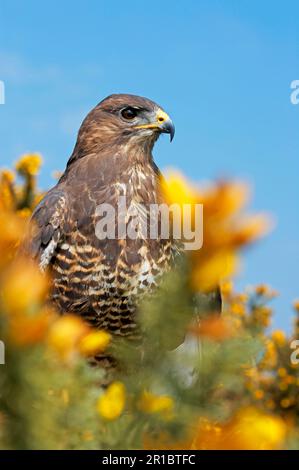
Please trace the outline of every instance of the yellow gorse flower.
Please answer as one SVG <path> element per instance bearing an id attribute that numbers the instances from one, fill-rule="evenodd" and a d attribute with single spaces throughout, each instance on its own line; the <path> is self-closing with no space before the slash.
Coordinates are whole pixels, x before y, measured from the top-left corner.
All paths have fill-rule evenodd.
<path id="1" fill-rule="evenodd" d="M 64 315 L 66 316 L 59 317 L 50 327 L 47 339 L 48 344 L 62 359 L 67 360 L 73 358 L 78 352 L 80 342 L 85 335 L 89 333 L 89 327 L 83 320 L 76 316 L 72 315 Z"/>
<path id="2" fill-rule="evenodd" d="M 255 391 L 254 394 L 254 395 L 257 400 L 262 400 L 260 399 L 264 398 L 265 393 L 264 392 L 263 390 L 259 389 Z"/>
<path id="3" fill-rule="evenodd" d="M 275 297 L 277 294 L 277 292 L 269 287 L 267 284 L 260 284 L 255 287 L 255 291 L 257 295 L 263 296 L 271 298 L 271 297 Z"/>
<path id="4" fill-rule="evenodd" d="M 12 171 L 4 169 L 0 173 L 0 210 L 13 210 L 15 205 L 15 189 L 13 183 L 15 179 L 15 175 Z"/>
<path id="5" fill-rule="evenodd" d="M 37 175 L 40 169 L 42 162 L 42 158 L 40 154 L 36 153 L 31 153 L 33 154 L 26 154 L 21 157 L 20 158 L 17 162 L 15 166 L 16 169 L 20 174 L 33 176 Z"/>
<path id="6" fill-rule="evenodd" d="M 22 314 L 40 306 L 45 301 L 49 285 L 49 281 L 46 275 L 41 274 L 38 268 L 35 264 L 31 263 L 24 259 L 12 264 L 11 268 L 7 271 L 2 288 L 2 299 L 5 310 L 12 315 Z"/>
<path id="7" fill-rule="evenodd" d="M 230 310 L 232 314 L 239 316 L 244 316 L 246 312 L 246 305 L 245 307 L 244 303 L 236 302 L 232 302 L 231 307 L 230 305 Z"/>
<path id="8" fill-rule="evenodd" d="M 100 416 L 109 421 L 117 419 L 122 413 L 124 409 L 126 400 L 126 392 L 124 384 L 121 382 L 117 381 L 108 386 L 108 387 L 104 393 L 99 397 L 97 404 L 97 410 Z"/>
<path id="9" fill-rule="evenodd" d="M 72 315 L 66 315 L 55 319 L 50 327 L 47 340 L 49 345 L 57 352 L 62 359 L 70 359 L 79 353 L 84 356 L 92 356 L 103 352 L 108 346 L 111 340 L 111 335 L 107 332 L 102 330 L 98 331 L 91 329 L 88 324 L 84 322 L 82 318 Z"/>
<path id="10" fill-rule="evenodd" d="M 243 208 L 248 199 L 249 193 L 248 186 L 241 183 L 222 181 L 208 188 L 198 189 L 193 185 L 187 182 L 178 172 L 169 174 L 167 181 L 163 181 L 163 186 L 166 199 L 170 205 L 175 203 L 180 205 L 187 204 L 193 205 L 198 204 L 203 204 L 203 245 L 201 249 L 191 252 L 190 257 L 193 270 L 192 274 L 191 283 L 194 290 L 209 290 L 216 286 L 220 281 L 235 273 L 238 267 L 238 253 L 241 248 L 249 244 L 265 234 L 269 229 L 270 225 L 267 217 L 260 215 L 249 216 L 244 214 Z"/>
<path id="11" fill-rule="evenodd" d="M 280 346 L 284 346 L 286 343 L 286 334 L 281 330 L 276 330 L 272 332 L 272 339 L 276 345 Z"/>
<path id="12" fill-rule="evenodd" d="M 15 180 L 15 173 L 12 171 L 8 169 L 2 169 L 0 175 L 1 173 L 1 179 L 6 182 L 9 183 L 13 183 Z"/>
<path id="13" fill-rule="evenodd" d="M 211 314 L 206 318 L 203 319 L 190 328 L 190 331 L 193 335 L 210 340 L 217 341 L 224 341 L 235 336 L 240 329 L 241 328 L 236 329 L 235 325 L 231 318 L 223 316 L 215 315 Z"/>
<path id="14" fill-rule="evenodd" d="M 287 428 L 283 420 L 279 417 L 269 414 L 264 413 L 252 407 L 248 407 L 239 411 L 228 423 L 222 425 L 211 423 L 204 421 L 200 424 L 198 434 L 194 440 L 192 448 L 196 449 L 241 450 L 269 450 L 282 449 L 286 438 Z"/>
<path id="15" fill-rule="evenodd" d="M 221 294 L 224 299 L 229 299 L 233 294 L 234 286 L 232 281 L 230 280 L 223 280 L 220 285 L 221 290 Z"/>
<path id="16" fill-rule="evenodd" d="M 282 378 L 287 376 L 287 370 L 283 367 L 279 367 L 281 368 L 278 368 L 277 372 L 278 376 Z"/>
<path id="17" fill-rule="evenodd" d="M 25 227 L 25 221 L 14 213 L 10 211 L 0 210 L 0 250 L 1 254 L 0 259 L 0 269 L 7 265 L 12 260 L 14 256 L 19 243 L 24 233 Z"/>
<path id="18" fill-rule="evenodd" d="M 138 402 L 138 408 L 142 411 L 146 413 L 155 414 L 159 414 L 165 419 L 169 419 L 172 417 L 174 409 L 174 404 L 173 400 L 170 396 L 166 395 L 157 395 L 152 393 L 148 391 L 144 391 L 141 396 Z"/>
<path id="19" fill-rule="evenodd" d="M 8 339 L 14 346 L 23 347 L 31 346 L 44 341 L 47 334 L 52 317 L 53 312 L 45 307 L 42 308 L 34 315 L 27 314 L 10 316 L 7 324 L 9 329 L 8 334 Z"/>
<path id="20" fill-rule="evenodd" d="M 189 183 L 179 172 L 175 171 L 171 171 L 168 175 L 167 180 L 165 179 L 162 180 L 162 186 L 167 197 L 168 204 L 181 204 L 179 205 L 188 204 L 196 204 L 198 201 L 199 190 Z"/>
<path id="21" fill-rule="evenodd" d="M 79 344 L 79 349 L 82 354 L 86 356 L 92 356 L 104 351 L 108 346 L 111 340 L 111 336 L 107 331 L 101 330 L 103 331 L 93 331 L 84 336 L 81 340 Z"/>

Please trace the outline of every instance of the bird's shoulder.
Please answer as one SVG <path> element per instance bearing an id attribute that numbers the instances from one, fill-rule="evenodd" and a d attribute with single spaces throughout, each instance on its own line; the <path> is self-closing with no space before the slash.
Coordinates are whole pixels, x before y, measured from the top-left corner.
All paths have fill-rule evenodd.
<path id="1" fill-rule="evenodd" d="M 41 269 L 45 269 L 49 262 L 61 237 L 62 232 L 65 228 L 69 211 L 69 200 L 67 192 L 62 188 L 56 186 L 47 193 L 39 203 L 33 212 L 21 248 L 21 253 L 25 254 L 39 262 Z"/>

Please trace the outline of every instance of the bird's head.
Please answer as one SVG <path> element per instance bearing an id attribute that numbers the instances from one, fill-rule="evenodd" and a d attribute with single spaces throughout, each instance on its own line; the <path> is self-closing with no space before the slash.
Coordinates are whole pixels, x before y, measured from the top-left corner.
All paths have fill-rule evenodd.
<path id="1" fill-rule="evenodd" d="M 114 94 L 103 100 L 96 108 L 99 117 L 103 124 L 115 132 L 125 137 L 132 138 L 136 138 L 141 140 L 154 137 L 154 141 L 162 133 L 168 133 L 172 141 L 175 131 L 174 124 L 166 112 L 158 105 L 154 102 L 146 98 L 133 95 L 123 94 Z"/>
<path id="2" fill-rule="evenodd" d="M 175 130 L 173 122 L 166 112 L 159 106 L 149 99 L 133 95 L 125 94 L 114 94 L 109 96 L 99 103 L 87 116 L 83 122 L 78 135 L 77 146 L 83 147 L 87 147 L 91 150 L 103 146 L 112 146 L 115 144 L 131 144 L 140 146 L 145 145 L 152 146 L 162 132 L 170 135 L 170 141 L 174 136 Z"/>

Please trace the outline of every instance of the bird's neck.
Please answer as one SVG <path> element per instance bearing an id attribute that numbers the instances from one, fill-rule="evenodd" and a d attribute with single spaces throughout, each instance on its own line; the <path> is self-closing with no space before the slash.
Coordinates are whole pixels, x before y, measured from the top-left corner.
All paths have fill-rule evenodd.
<path id="1" fill-rule="evenodd" d="M 152 152 L 156 139 L 157 138 L 148 139 L 150 138 L 145 139 L 138 136 L 136 136 L 122 143 L 118 148 L 118 153 L 123 159 L 125 165 L 150 165 L 153 163 L 153 159 Z"/>
<path id="2" fill-rule="evenodd" d="M 136 139 L 129 139 L 123 142 L 111 143 L 110 147 L 106 147 L 91 153 L 84 156 L 82 154 L 70 159 L 65 172 L 60 181 L 63 182 L 68 174 L 68 180 L 73 184 L 85 182 L 87 177 L 89 182 L 95 182 L 95 188 L 99 185 L 112 185 L 117 182 L 140 189 L 146 186 L 152 190 L 156 187 L 158 176 L 158 170 L 153 160 L 152 151 L 154 145 L 154 141 L 149 139 L 143 142 L 137 142 Z"/>

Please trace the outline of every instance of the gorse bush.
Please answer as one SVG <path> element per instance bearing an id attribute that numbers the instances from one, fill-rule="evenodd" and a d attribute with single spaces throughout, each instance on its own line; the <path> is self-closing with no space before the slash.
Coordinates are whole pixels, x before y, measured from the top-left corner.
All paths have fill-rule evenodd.
<path id="1" fill-rule="evenodd" d="M 267 285 L 251 287 L 244 293 L 235 293 L 231 279 L 236 271 L 241 250 L 264 234 L 270 228 L 266 216 L 246 214 L 244 207 L 249 195 L 247 187 L 239 183 L 220 181 L 209 187 L 194 187 L 178 174 L 170 174 L 164 191 L 170 203 L 201 203 L 204 207 L 203 248 L 188 252 L 177 268 L 165 277 L 155 295 L 144 300 L 138 312 L 138 319 L 143 335 L 142 343 L 115 339 L 106 332 L 94 330 L 81 319 L 73 315 L 59 316 L 46 300 L 51 280 L 40 272 L 36 265 L 16 253 L 30 213 L 43 195 L 37 188 L 37 176 L 41 163 L 40 155 L 24 155 L 16 164 L 15 171 L 2 170 L 0 184 L 0 276 L 1 288 L 0 311 L 0 340 L 5 344 L 5 365 L 0 365 L 0 449 L 270 449 L 299 448 L 299 366 L 291 358 L 293 341 L 298 335 L 298 318 L 295 317 L 294 330 L 289 337 L 282 331 L 270 331 L 272 313 L 271 301 L 277 294 Z M 119 364 L 109 385 L 101 388 L 104 371 L 89 365 L 89 357 L 104 351 L 111 353 Z M 206 295 L 220 283 L 224 309 L 221 316 L 206 307 Z M 295 303 L 295 313 L 299 313 L 299 304 Z"/>

